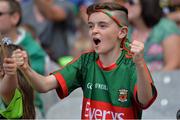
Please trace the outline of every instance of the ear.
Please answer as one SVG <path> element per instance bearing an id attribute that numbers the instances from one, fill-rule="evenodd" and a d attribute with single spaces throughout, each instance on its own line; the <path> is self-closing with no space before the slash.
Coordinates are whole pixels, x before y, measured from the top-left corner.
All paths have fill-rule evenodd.
<path id="1" fill-rule="evenodd" d="M 118 38 L 121 39 L 127 36 L 128 32 L 128 27 L 126 26 L 122 26 L 124 27 L 120 28 L 120 30 L 118 34 Z"/>
<path id="2" fill-rule="evenodd" d="M 15 26 L 17 25 L 20 19 L 20 15 L 18 13 L 14 13 L 11 17 L 12 24 Z"/>

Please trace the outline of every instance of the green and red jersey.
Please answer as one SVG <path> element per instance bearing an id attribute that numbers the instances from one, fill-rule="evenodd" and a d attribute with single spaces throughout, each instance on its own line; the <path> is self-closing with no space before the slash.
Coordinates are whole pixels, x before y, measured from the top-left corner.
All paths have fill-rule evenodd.
<path id="1" fill-rule="evenodd" d="M 149 76 L 149 81 L 152 85 L 153 97 L 146 106 L 144 106 L 138 102 L 137 95 L 137 78 L 136 67 L 132 60 L 125 57 L 125 51 L 122 51 L 116 63 L 108 67 L 103 67 L 102 63 L 99 59 L 98 54 L 93 51 L 91 52 L 82 54 L 82 55 L 62 69 L 57 71 L 53 73 L 57 80 L 59 84 L 59 89 L 58 87 L 57 92 L 60 98 L 63 98 L 67 96 L 74 90 L 80 87 L 82 88 L 84 97 L 83 98 L 82 115 L 82 119 L 136 119 L 141 118 L 142 110 L 150 106 L 153 102 L 157 96 L 157 92 L 154 86 L 150 75 L 146 65 L 143 67 L 146 67 L 147 73 Z"/>

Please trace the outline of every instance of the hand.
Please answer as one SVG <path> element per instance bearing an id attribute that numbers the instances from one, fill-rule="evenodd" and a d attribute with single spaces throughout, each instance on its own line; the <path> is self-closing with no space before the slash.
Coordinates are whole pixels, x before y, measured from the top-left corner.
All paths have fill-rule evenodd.
<path id="1" fill-rule="evenodd" d="M 40 7 L 41 8 L 44 4 L 48 4 L 53 5 L 54 4 L 54 0 L 35 0 L 35 3 L 38 8 Z"/>
<path id="2" fill-rule="evenodd" d="M 26 51 L 25 51 L 18 49 L 14 51 L 13 52 L 12 57 L 14 58 L 18 67 L 19 68 L 24 70 L 28 68 L 29 64 L 28 63 L 28 57 Z"/>
<path id="3" fill-rule="evenodd" d="M 53 3 L 55 1 L 53 0 L 35 0 L 35 3 L 42 2 Z"/>
<path id="4" fill-rule="evenodd" d="M 16 62 L 14 58 L 6 58 L 4 59 L 3 68 L 6 75 L 16 75 L 17 73 L 17 66 Z"/>
<path id="5" fill-rule="evenodd" d="M 131 49 L 132 50 L 130 51 L 134 53 L 133 58 L 133 60 L 135 64 L 139 64 L 144 63 L 144 44 L 145 43 L 134 40 L 130 45 Z"/>

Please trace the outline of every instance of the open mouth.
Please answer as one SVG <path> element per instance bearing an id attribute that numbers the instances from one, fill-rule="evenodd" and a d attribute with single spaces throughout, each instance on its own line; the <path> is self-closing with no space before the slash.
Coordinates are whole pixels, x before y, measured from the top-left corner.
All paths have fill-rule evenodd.
<path id="1" fill-rule="evenodd" d="M 101 42 L 101 40 L 97 38 L 93 38 L 93 40 L 96 46 L 97 45 Z"/>

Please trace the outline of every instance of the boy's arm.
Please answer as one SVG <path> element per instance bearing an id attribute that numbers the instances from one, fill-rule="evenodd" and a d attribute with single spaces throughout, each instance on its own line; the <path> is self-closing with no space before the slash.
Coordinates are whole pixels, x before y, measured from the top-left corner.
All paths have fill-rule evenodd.
<path id="1" fill-rule="evenodd" d="M 140 61 L 142 62 L 138 64 L 136 64 L 137 74 L 137 96 L 140 103 L 144 105 L 147 105 L 152 98 L 153 96 L 151 82 L 150 83 L 151 79 L 150 74 L 148 70 L 144 61 Z"/>
<path id="2" fill-rule="evenodd" d="M 28 81 L 32 86 L 35 89 L 40 92 L 47 92 L 52 89 L 54 89 L 58 87 L 58 83 L 53 75 L 47 76 L 43 76 L 34 71 L 30 66 L 29 67 L 27 53 L 24 51 L 22 51 L 18 49 L 13 52 L 13 58 L 17 59 L 16 60 L 16 62 L 19 68 L 23 73 Z"/>
<path id="3" fill-rule="evenodd" d="M 143 105 L 147 105 L 149 102 L 153 97 L 152 89 L 151 84 L 151 79 L 150 74 L 147 68 L 143 57 L 144 57 L 144 43 L 137 41 L 133 41 L 131 45 L 131 51 L 134 53 L 133 60 L 136 65 L 137 75 L 137 93 L 138 101 Z"/>
<path id="4" fill-rule="evenodd" d="M 4 60 L 3 67 L 5 74 L 0 82 L 0 95 L 3 100 L 5 103 L 6 104 L 8 105 L 11 101 L 15 93 L 15 91 L 18 86 L 17 70 L 17 67 L 14 59 L 9 58 L 5 58 Z"/>

